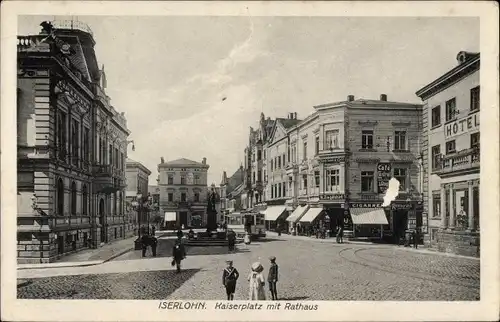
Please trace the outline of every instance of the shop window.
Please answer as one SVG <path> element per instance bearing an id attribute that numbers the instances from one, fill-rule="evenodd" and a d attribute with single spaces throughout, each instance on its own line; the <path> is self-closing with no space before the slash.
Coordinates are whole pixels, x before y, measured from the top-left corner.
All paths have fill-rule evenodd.
<path id="1" fill-rule="evenodd" d="M 372 171 L 362 171 L 361 174 L 361 191 L 364 192 L 374 192 L 374 172 Z"/>
<path id="2" fill-rule="evenodd" d="M 399 191 L 406 191 L 407 187 L 407 169 L 405 168 L 394 168 L 394 178 L 398 180 L 400 184 L 399 187 Z"/>
<path id="3" fill-rule="evenodd" d="M 446 190 L 445 197 L 445 209 L 443 209 L 441 210 L 445 212 L 446 223 L 447 225 L 449 224 L 450 214 L 450 195 L 449 190 Z"/>
<path id="4" fill-rule="evenodd" d="M 362 149 L 373 149 L 373 137 L 374 131 L 372 130 L 363 130 L 362 133 Z"/>
<path id="5" fill-rule="evenodd" d="M 456 144 L 455 140 L 450 141 L 446 142 L 446 154 L 451 154 L 456 152 Z"/>
<path id="6" fill-rule="evenodd" d="M 441 123 L 441 107 L 440 105 L 433 108 L 432 109 L 432 117 L 431 121 L 432 127 L 436 127 L 440 125 Z"/>
<path id="7" fill-rule="evenodd" d="M 471 148 L 479 148 L 480 142 L 480 132 L 478 132 L 470 135 L 470 142 Z"/>
<path id="8" fill-rule="evenodd" d="M 470 92 L 470 109 L 471 111 L 475 111 L 480 109 L 480 87 L 478 86 L 476 87 L 471 89 Z"/>
<path id="9" fill-rule="evenodd" d="M 440 218 L 441 216 L 441 199 L 440 194 L 433 194 L 432 199 L 432 206 L 433 212 L 432 217 L 435 218 Z"/>
<path id="10" fill-rule="evenodd" d="M 394 136 L 394 150 L 405 150 L 407 149 L 406 142 L 407 144 L 406 135 L 406 131 L 395 131 Z"/>
<path id="11" fill-rule="evenodd" d="M 326 191 L 337 191 L 339 190 L 340 180 L 340 170 L 338 169 L 330 169 L 326 170 Z"/>
<path id="12" fill-rule="evenodd" d="M 432 165 L 432 169 L 435 170 L 441 168 L 441 156 L 440 145 L 436 145 L 431 148 Z"/>
<path id="13" fill-rule="evenodd" d="M 447 122 L 453 120 L 455 117 L 457 113 L 456 108 L 456 100 L 457 99 L 453 98 L 447 101 L 446 102 L 446 120 Z"/>

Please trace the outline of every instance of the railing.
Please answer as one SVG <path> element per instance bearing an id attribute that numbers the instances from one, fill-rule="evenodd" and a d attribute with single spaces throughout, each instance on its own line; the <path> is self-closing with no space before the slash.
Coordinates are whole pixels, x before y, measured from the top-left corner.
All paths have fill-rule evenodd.
<path id="1" fill-rule="evenodd" d="M 93 168 L 93 173 L 94 175 L 103 176 L 112 176 L 113 174 L 113 170 L 112 165 L 94 165 Z"/>
<path id="2" fill-rule="evenodd" d="M 437 162 L 437 167 L 433 170 L 440 173 L 447 173 L 456 171 L 465 170 L 476 168 L 479 168 L 480 164 L 480 150 L 476 148 L 472 148 L 474 149 L 469 149 L 458 152 L 452 155 L 449 155 L 442 157 L 441 162 Z"/>

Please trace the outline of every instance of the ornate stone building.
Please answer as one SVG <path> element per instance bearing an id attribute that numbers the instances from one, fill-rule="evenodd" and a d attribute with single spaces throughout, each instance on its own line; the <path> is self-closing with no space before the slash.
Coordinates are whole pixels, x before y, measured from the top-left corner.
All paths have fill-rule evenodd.
<path id="1" fill-rule="evenodd" d="M 115 111 L 104 92 L 106 82 L 104 71 L 99 69 L 94 50 L 95 42 L 90 28 L 81 22 L 70 21 L 46 22 L 40 24 L 43 28 L 39 35 L 18 36 L 18 82 L 17 97 L 18 119 L 18 263 L 36 263 L 51 262 L 64 255 L 88 247 L 95 247 L 99 244 L 119 237 L 123 222 L 123 191 L 125 187 L 124 162 L 126 156 L 127 138 L 129 134 L 124 116 Z"/>

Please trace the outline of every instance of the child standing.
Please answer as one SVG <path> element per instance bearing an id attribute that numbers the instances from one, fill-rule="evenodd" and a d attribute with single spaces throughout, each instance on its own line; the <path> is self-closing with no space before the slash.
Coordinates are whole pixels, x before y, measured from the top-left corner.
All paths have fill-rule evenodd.
<path id="1" fill-rule="evenodd" d="M 223 272 L 222 281 L 223 284 L 226 289 L 227 296 L 227 300 L 234 300 L 234 296 L 236 285 L 237 279 L 239 278 L 239 274 L 237 270 L 233 266 L 233 261 L 231 260 L 227 260 L 226 262 L 227 266 L 224 270 Z"/>
<path id="2" fill-rule="evenodd" d="M 278 300 L 277 293 L 276 284 L 278 280 L 278 266 L 276 263 L 276 256 L 272 256 L 268 259 L 270 259 L 271 265 L 269 269 L 268 279 L 269 289 L 271 293 L 272 299 L 273 300 Z"/>

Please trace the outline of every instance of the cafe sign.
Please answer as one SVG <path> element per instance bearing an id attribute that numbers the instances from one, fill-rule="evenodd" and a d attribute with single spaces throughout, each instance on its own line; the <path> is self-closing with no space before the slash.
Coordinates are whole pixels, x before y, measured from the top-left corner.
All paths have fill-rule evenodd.
<path id="1" fill-rule="evenodd" d="M 388 188 L 389 182 L 391 178 L 392 174 L 392 168 L 390 163 L 386 162 L 379 162 L 377 166 L 377 177 L 378 193 L 381 194 L 385 194 Z"/>
<path id="2" fill-rule="evenodd" d="M 479 113 L 475 113 L 475 114 L 467 116 L 444 125 L 445 139 L 447 139 L 474 131 L 479 130 L 479 117 L 480 119 Z"/>

